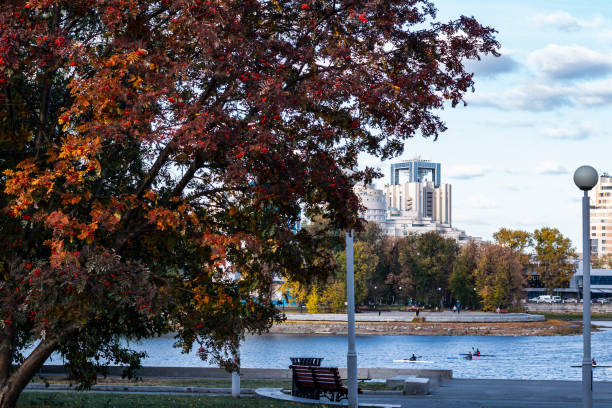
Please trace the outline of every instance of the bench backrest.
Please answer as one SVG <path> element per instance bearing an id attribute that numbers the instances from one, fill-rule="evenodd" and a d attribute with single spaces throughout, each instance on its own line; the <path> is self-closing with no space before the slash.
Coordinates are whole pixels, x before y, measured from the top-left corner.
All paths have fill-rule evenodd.
<path id="1" fill-rule="evenodd" d="M 297 384 L 302 387 L 309 388 L 314 388 L 328 390 L 338 390 L 342 388 L 342 384 L 337 367 L 325 367 L 311 366 L 291 365 L 290 368 L 292 368 L 294 373 Z"/>

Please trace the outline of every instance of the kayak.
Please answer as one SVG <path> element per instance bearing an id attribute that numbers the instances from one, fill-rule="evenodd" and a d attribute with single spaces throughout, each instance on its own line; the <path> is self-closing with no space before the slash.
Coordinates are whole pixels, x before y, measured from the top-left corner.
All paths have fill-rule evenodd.
<path id="1" fill-rule="evenodd" d="M 459 359 L 470 360 L 468 357 L 464 356 L 451 356 L 446 358 L 451 359 Z M 474 358 L 472 360 L 490 360 L 493 358 L 477 358 L 479 359 Z"/>
<path id="2" fill-rule="evenodd" d="M 612 368 L 612 365 L 602 365 L 596 364 L 598 365 L 592 365 L 592 368 Z M 573 367 L 578 368 L 583 366 L 581 365 L 573 365 L 570 367 Z"/>
<path id="3" fill-rule="evenodd" d="M 425 364 L 434 363 L 434 361 L 420 360 L 399 359 L 398 359 L 394 360 L 393 361 L 393 362 L 400 363 L 421 363 Z"/>
<path id="4" fill-rule="evenodd" d="M 472 354 L 472 357 L 495 357 L 495 355 L 481 354 Z M 469 354 L 467 353 L 458 353 L 462 356 L 466 356 Z"/>

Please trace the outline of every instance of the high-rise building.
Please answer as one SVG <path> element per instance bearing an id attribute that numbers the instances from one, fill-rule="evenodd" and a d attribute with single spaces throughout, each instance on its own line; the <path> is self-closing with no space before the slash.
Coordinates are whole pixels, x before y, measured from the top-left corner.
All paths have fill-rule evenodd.
<path id="1" fill-rule="evenodd" d="M 453 228 L 451 224 L 452 216 L 451 184 L 441 184 L 441 163 L 435 163 L 417 158 L 415 159 L 391 164 L 391 183 L 385 186 L 383 190 L 377 189 L 373 185 L 355 187 L 355 191 L 365 209 L 362 215 L 367 221 L 376 222 L 387 235 L 394 236 L 405 236 L 412 233 L 421 233 L 434 231 L 458 241 L 464 241 L 470 239 L 463 231 Z M 407 177 L 402 177 L 403 173 L 407 173 Z"/>
<path id="2" fill-rule="evenodd" d="M 413 159 L 391 164 L 390 169 L 390 185 L 396 185 L 408 182 L 424 182 L 429 181 L 434 183 L 435 187 L 440 186 L 441 178 L 441 167 L 440 163 L 434 163 L 418 157 Z M 401 176 L 407 174 L 407 180 Z"/>
<path id="3" fill-rule="evenodd" d="M 387 206 L 391 211 L 391 215 L 400 214 L 421 220 L 426 219 L 444 224 L 451 225 L 451 184 L 441 184 L 437 186 L 432 182 L 409 182 L 401 184 L 385 186 L 384 190 L 387 201 Z"/>
<path id="4" fill-rule="evenodd" d="M 591 251 L 599 256 L 606 255 L 612 253 L 612 177 L 606 173 L 602 173 L 596 186 L 589 192 L 590 204 L 591 245 Z"/>

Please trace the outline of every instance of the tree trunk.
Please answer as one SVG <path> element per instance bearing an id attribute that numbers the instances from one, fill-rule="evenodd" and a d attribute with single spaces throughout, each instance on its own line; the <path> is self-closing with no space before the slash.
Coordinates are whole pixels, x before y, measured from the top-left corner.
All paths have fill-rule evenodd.
<path id="1" fill-rule="evenodd" d="M 57 346 L 57 340 L 50 341 L 42 341 L 36 348 L 25 360 L 17 370 L 5 379 L 0 386 L 0 408 L 14 408 L 21 393 L 25 387 L 39 370 Z"/>
<path id="2" fill-rule="evenodd" d="M 8 378 L 10 374 L 10 371 L 13 358 L 13 347 L 15 332 L 12 326 L 7 325 L 4 330 L 2 334 L 2 340 L 0 343 L 0 384 L 3 384 Z"/>

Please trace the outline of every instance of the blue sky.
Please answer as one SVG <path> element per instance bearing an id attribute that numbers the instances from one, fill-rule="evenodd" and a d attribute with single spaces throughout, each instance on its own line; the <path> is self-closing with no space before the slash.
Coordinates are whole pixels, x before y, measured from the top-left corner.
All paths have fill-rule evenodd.
<path id="1" fill-rule="evenodd" d="M 580 192 L 572 181 L 573 171 L 582 164 L 590 164 L 600 172 L 612 172 L 612 142 L 609 129 L 612 107 L 612 8 L 609 1 L 582 1 L 435 0 L 440 20 L 446 21 L 462 15 L 475 16 L 480 23 L 496 28 L 503 55 L 500 59 L 488 58 L 469 67 L 475 73 L 476 91 L 466 97 L 468 107 L 448 108 L 440 113 L 449 128 L 437 141 L 416 137 L 407 141 L 404 154 L 396 160 L 409 159 L 417 156 L 442 163 L 442 181 L 453 185 L 453 225 L 464 230 L 470 235 L 491 239 L 491 235 L 501 227 L 532 230 L 545 226 L 556 227 L 571 240 L 580 252 L 581 244 Z M 389 163 L 364 156 L 360 163 L 380 168 L 387 176 L 376 183 L 379 187 L 388 182 Z"/>

